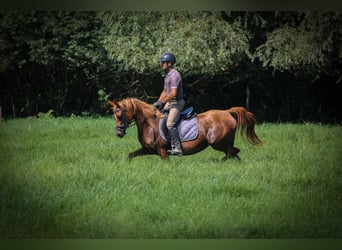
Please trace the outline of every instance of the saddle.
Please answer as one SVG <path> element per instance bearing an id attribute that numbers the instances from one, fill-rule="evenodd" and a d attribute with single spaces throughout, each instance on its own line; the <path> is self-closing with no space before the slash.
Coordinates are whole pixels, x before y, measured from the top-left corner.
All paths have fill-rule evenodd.
<path id="1" fill-rule="evenodd" d="M 198 127 L 197 114 L 194 110 L 193 107 L 190 107 L 181 112 L 179 120 L 177 122 L 176 126 L 178 130 L 179 135 L 182 142 L 186 141 L 190 141 L 196 139 L 198 135 Z M 160 118 L 159 126 L 160 136 L 166 141 L 170 142 L 170 136 L 168 130 L 166 126 L 167 116 L 165 118 L 161 119 Z"/>

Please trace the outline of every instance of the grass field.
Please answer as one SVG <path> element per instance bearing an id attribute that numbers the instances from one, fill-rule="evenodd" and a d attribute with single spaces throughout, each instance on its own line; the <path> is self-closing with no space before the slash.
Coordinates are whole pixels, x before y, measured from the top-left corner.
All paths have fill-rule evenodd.
<path id="1" fill-rule="evenodd" d="M 51 118 L 42 116 L 41 118 L 29 118 L 4 121 L 0 125 L 0 238 L 7 238 L 342 238 L 342 127 L 312 124 L 261 124 L 256 127 L 257 134 L 266 144 L 262 147 L 252 147 L 238 135 L 235 145 L 241 149 L 241 161 L 231 160 L 220 162 L 223 154 L 210 148 L 194 156 L 172 157 L 169 162 L 162 162 L 158 156 L 146 156 L 127 161 L 127 154 L 139 147 L 135 127 L 128 128 L 126 138 L 120 139 L 114 136 L 114 121 L 109 118 Z"/>

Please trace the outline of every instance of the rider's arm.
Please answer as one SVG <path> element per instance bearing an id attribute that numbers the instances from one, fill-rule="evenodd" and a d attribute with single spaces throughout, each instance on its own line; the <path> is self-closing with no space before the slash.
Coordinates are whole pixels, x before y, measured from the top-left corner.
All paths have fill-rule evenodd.
<path id="1" fill-rule="evenodd" d="M 166 88 L 164 88 L 160 95 L 160 96 L 158 100 L 162 101 L 162 103 L 164 98 L 165 100 L 166 95 L 167 97 Z"/>
<path id="2" fill-rule="evenodd" d="M 166 91 L 162 91 L 165 92 L 165 94 L 158 99 L 164 103 L 166 103 L 173 98 L 176 97 L 177 93 L 177 88 L 171 88 L 171 92 L 167 95 L 166 95 Z"/>

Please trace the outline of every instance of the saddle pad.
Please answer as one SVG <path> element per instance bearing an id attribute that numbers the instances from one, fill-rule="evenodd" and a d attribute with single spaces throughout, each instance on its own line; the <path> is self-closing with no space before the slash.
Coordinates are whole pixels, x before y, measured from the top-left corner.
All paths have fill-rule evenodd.
<path id="1" fill-rule="evenodd" d="M 179 133 L 180 139 L 182 142 L 186 141 L 190 141 L 196 139 L 198 135 L 198 125 L 197 118 L 196 116 L 192 118 L 185 120 L 181 119 L 177 124 L 177 128 Z M 168 132 L 168 130 L 166 126 L 166 118 L 160 120 L 159 125 L 159 129 L 161 137 L 166 141 L 170 142 L 170 136 Z"/>

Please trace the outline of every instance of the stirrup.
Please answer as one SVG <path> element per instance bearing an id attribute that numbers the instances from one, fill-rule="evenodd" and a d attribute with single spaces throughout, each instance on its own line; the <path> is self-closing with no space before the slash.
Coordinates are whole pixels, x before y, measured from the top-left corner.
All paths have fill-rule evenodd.
<path id="1" fill-rule="evenodd" d="M 170 149 L 172 150 L 167 150 L 168 154 L 173 155 L 183 156 L 182 155 L 183 152 L 180 150 Z"/>

